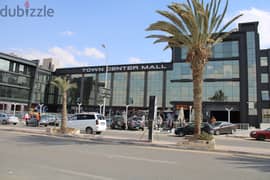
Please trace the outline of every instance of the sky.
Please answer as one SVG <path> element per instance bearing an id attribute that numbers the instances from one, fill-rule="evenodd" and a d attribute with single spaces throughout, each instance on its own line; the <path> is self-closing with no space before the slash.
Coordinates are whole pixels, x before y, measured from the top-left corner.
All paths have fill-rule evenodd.
<path id="1" fill-rule="evenodd" d="M 28 0 L 29 7 L 36 9 L 45 7 L 54 10 L 53 17 L 6 17 L 0 16 L 0 32 L 1 36 L 0 45 L 0 52 L 7 53 L 13 53 L 19 56 L 30 60 L 48 58 L 53 58 L 56 67 L 69 67 L 86 66 L 139 63 L 164 62 L 170 62 L 171 58 L 171 50 L 164 51 L 165 44 L 153 44 L 153 39 L 147 39 L 146 36 L 155 33 L 144 31 L 150 24 L 160 20 L 165 20 L 160 15 L 156 13 L 156 10 L 168 10 L 167 6 L 173 2 L 187 2 L 184 0 L 99 0 Z M 261 48 L 270 48 L 270 0 L 230 0 L 227 14 L 225 18 L 227 20 L 240 13 L 245 14 L 230 28 L 237 28 L 239 22 L 244 22 L 259 21 L 260 44 Z M 14 9 L 18 6 L 24 9 L 26 0 L 0 0 L 0 11 L 6 7 Z"/>

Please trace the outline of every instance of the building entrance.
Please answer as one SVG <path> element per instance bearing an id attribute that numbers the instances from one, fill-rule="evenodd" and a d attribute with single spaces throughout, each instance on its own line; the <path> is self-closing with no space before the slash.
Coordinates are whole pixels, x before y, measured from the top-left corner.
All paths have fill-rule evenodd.
<path id="1" fill-rule="evenodd" d="M 228 121 L 228 112 L 226 111 L 211 111 L 210 116 L 210 117 L 215 116 L 216 120 L 219 121 Z M 233 123 L 240 123 L 240 112 L 238 111 L 231 111 L 230 114 L 230 122 Z"/>

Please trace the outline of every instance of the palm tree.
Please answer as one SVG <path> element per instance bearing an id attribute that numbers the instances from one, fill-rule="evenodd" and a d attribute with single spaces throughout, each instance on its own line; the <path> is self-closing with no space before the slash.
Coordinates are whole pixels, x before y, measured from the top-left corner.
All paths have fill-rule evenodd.
<path id="1" fill-rule="evenodd" d="M 65 133 L 67 126 L 67 94 L 68 90 L 72 89 L 77 87 L 76 84 L 72 83 L 72 85 L 69 80 L 66 79 L 66 77 L 62 78 L 61 77 L 57 77 L 50 83 L 53 85 L 57 87 L 60 91 L 62 95 L 62 113 L 61 126 L 61 130 L 64 134 Z"/>
<path id="2" fill-rule="evenodd" d="M 227 11 L 228 4 L 228 0 L 226 2 L 225 8 L 221 11 L 220 10 L 221 0 L 210 0 L 210 2 L 205 4 L 203 0 L 187 0 L 187 4 L 179 3 L 173 3 L 167 7 L 172 11 L 156 11 L 170 21 L 158 21 L 150 25 L 146 30 L 149 31 L 161 31 L 165 32 L 165 35 L 151 35 L 146 38 L 156 38 L 153 44 L 164 42 L 169 44 L 165 48 L 187 47 L 187 52 L 186 61 L 191 64 L 193 83 L 193 102 L 195 117 L 195 134 L 196 138 L 200 134 L 202 114 L 202 104 L 203 76 L 204 68 L 208 60 L 211 56 L 213 46 L 218 43 L 223 41 L 233 30 L 225 33 L 223 31 L 237 19 L 241 16 L 241 14 L 235 17 L 223 25 L 223 20 Z"/>

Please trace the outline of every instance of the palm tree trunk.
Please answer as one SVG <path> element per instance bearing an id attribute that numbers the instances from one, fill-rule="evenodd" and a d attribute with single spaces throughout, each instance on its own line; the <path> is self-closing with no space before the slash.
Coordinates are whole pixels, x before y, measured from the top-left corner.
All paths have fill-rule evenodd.
<path id="1" fill-rule="evenodd" d="M 62 117 L 61 126 L 61 130 L 64 134 L 67 126 L 67 92 L 63 92 L 62 101 Z"/>
<path id="2" fill-rule="evenodd" d="M 197 136 L 201 134 L 201 130 L 202 114 L 202 104 L 203 86 L 203 78 L 204 66 L 200 64 L 196 64 L 195 67 L 193 64 L 192 68 L 193 84 L 193 97 L 194 103 L 193 101 L 195 120 L 195 129 L 194 136 Z"/>

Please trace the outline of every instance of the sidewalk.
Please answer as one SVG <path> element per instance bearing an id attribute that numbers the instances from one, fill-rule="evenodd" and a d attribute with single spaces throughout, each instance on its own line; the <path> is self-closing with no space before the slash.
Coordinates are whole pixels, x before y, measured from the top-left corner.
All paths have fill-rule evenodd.
<path id="1" fill-rule="evenodd" d="M 160 141 L 154 141 L 151 143 L 147 141 L 146 137 L 142 138 L 127 138 L 118 136 L 106 135 L 97 135 L 79 134 L 81 135 L 71 136 L 61 135 L 56 137 L 68 138 L 85 141 L 92 141 L 102 143 L 107 143 L 126 144 L 143 146 L 158 147 L 175 149 L 192 150 L 203 151 L 207 151 L 205 150 L 201 150 L 194 148 L 190 148 L 186 147 L 183 145 L 179 145 L 178 146 L 176 142 Z M 254 147 L 250 147 L 230 146 L 216 144 L 215 149 L 214 151 L 210 150 L 209 152 L 235 153 L 240 154 L 256 155 L 269 156 L 270 158 L 270 149 L 266 149 Z M 7 126 L 0 126 L 0 130 L 3 131 L 13 131 L 17 132 L 30 133 L 39 135 L 54 136 L 52 135 L 48 135 L 44 129 L 30 128 L 17 127 Z M 246 136 L 248 132 L 247 131 L 243 132 L 234 134 L 237 136 L 244 135 L 241 137 L 246 137 Z M 183 139 L 178 142 L 184 141 Z"/>

